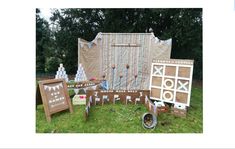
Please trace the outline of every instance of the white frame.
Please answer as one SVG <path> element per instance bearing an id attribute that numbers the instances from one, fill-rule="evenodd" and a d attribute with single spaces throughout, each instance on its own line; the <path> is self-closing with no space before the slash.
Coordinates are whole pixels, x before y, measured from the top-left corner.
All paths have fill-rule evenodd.
<path id="1" fill-rule="evenodd" d="M 192 85 L 193 67 L 193 61 L 191 62 L 186 62 L 188 61 L 187 59 L 184 65 L 184 63 L 180 64 L 177 64 L 177 60 L 175 59 L 171 59 L 173 60 L 157 60 L 157 62 L 152 63 L 151 68 L 150 83 L 149 87 L 150 93 L 150 99 L 170 103 L 177 104 L 181 104 L 186 106 L 190 106 L 191 90 Z M 178 72 L 180 67 L 189 67 L 190 69 L 190 73 L 189 78 L 179 77 L 178 76 Z M 176 99 L 176 94 L 177 92 L 184 93 L 188 94 L 187 99 L 187 103 L 185 104 L 186 103 L 177 102 Z M 186 91 L 177 89 L 178 81 L 179 80 L 184 80 L 189 82 L 188 85 L 188 90 Z M 172 66 L 176 67 L 176 69 L 175 76 L 166 76 L 165 74 L 165 70 L 166 66 Z M 173 91 L 173 99 L 172 101 L 166 100 L 164 100 L 162 96 L 163 94 L 163 90 L 166 90 Z M 167 78 L 174 79 L 174 89 L 169 89 L 164 87 L 164 79 Z M 153 74 L 153 70 L 155 65 L 159 65 L 163 66 L 163 74 L 161 75 L 155 75 Z M 152 85 L 152 80 L 154 76 L 157 77 L 161 77 L 162 79 L 162 81 L 161 86 L 156 86 Z M 153 88 L 160 89 L 160 98 L 151 97 L 151 89 Z M 182 62 L 185 60 L 180 60 L 178 61 Z M 173 61 L 175 62 L 172 62 Z M 173 63 L 175 64 L 172 64 Z"/>

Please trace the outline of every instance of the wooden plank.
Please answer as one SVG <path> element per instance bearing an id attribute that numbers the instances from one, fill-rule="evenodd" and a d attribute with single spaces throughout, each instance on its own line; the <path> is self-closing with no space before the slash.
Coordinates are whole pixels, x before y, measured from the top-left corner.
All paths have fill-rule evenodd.
<path id="1" fill-rule="evenodd" d="M 37 85 L 36 90 L 36 108 L 37 110 L 37 106 L 43 104 L 42 102 L 42 98 L 41 97 L 39 85 Z"/>

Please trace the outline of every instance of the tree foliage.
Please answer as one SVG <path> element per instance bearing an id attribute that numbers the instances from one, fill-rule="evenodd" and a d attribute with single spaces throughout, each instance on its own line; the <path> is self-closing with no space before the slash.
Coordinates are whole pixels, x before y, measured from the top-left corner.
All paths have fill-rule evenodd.
<path id="1" fill-rule="evenodd" d="M 49 48 L 50 37 L 50 33 L 49 26 L 48 22 L 44 19 L 40 17 L 40 10 L 38 9 L 36 9 L 36 71 L 40 73 L 46 72 L 45 71 L 46 55 L 47 52 L 46 49 Z"/>
<path id="2" fill-rule="evenodd" d="M 153 31 L 157 37 L 163 40 L 172 38 L 172 51 L 171 58 L 194 59 L 195 61 L 194 68 L 194 78 L 198 79 L 202 79 L 202 9 L 55 9 L 50 19 L 52 24 L 51 35 L 52 43 L 45 58 L 56 57 L 58 62 L 63 62 L 66 68 L 67 72 L 72 74 L 76 73 L 77 65 L 77 39 L 82 38 L 90 41 L 94 39 L 98 32 L 116 32 L 139 33 Z M 39 52 L 39 54 L 43 54 L 43 52 Z M 46 37 L 49 34 L 45 34 Z"/>

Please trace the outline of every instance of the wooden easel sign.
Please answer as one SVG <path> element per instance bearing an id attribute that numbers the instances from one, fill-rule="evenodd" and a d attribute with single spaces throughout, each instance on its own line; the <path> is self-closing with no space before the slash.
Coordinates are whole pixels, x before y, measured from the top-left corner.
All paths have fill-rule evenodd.
<path id="1" fill-rule="evenodd" d="M 51 120 L 51 115 L 58 112 L 68 109 L 70 110 L 70 113 L 73 113 L 73 110 L 70 99 L 68 94 L 67 87 L 66 83 L 64 79 L 53 79 L 51 80 L 39 81 L 39 85 L 42 99 L 43 104 L 46 117 L 47 121 L 50 122 Z"/>

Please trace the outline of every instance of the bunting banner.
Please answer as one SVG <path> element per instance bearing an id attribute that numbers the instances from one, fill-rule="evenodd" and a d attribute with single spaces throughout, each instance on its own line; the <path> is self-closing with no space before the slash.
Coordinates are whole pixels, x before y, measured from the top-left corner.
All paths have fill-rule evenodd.
<path id="1" fill-rule="evenodd" d="M 63 87 L 62 83 L 58 83 L 60 84 L 54 86 L 50 86 L 44 85 L 44 89 L 47 90 L 52 91 L 50 90 L 55 90 L 53 91 L 58 90 L 61 88 L 63 88 Z"/>
<path id="2" fill-rule="evenodd" d="M 74 91 L 76 95 L 78 94 L 79 90 L 79 89 L 74 88 Z"/>

